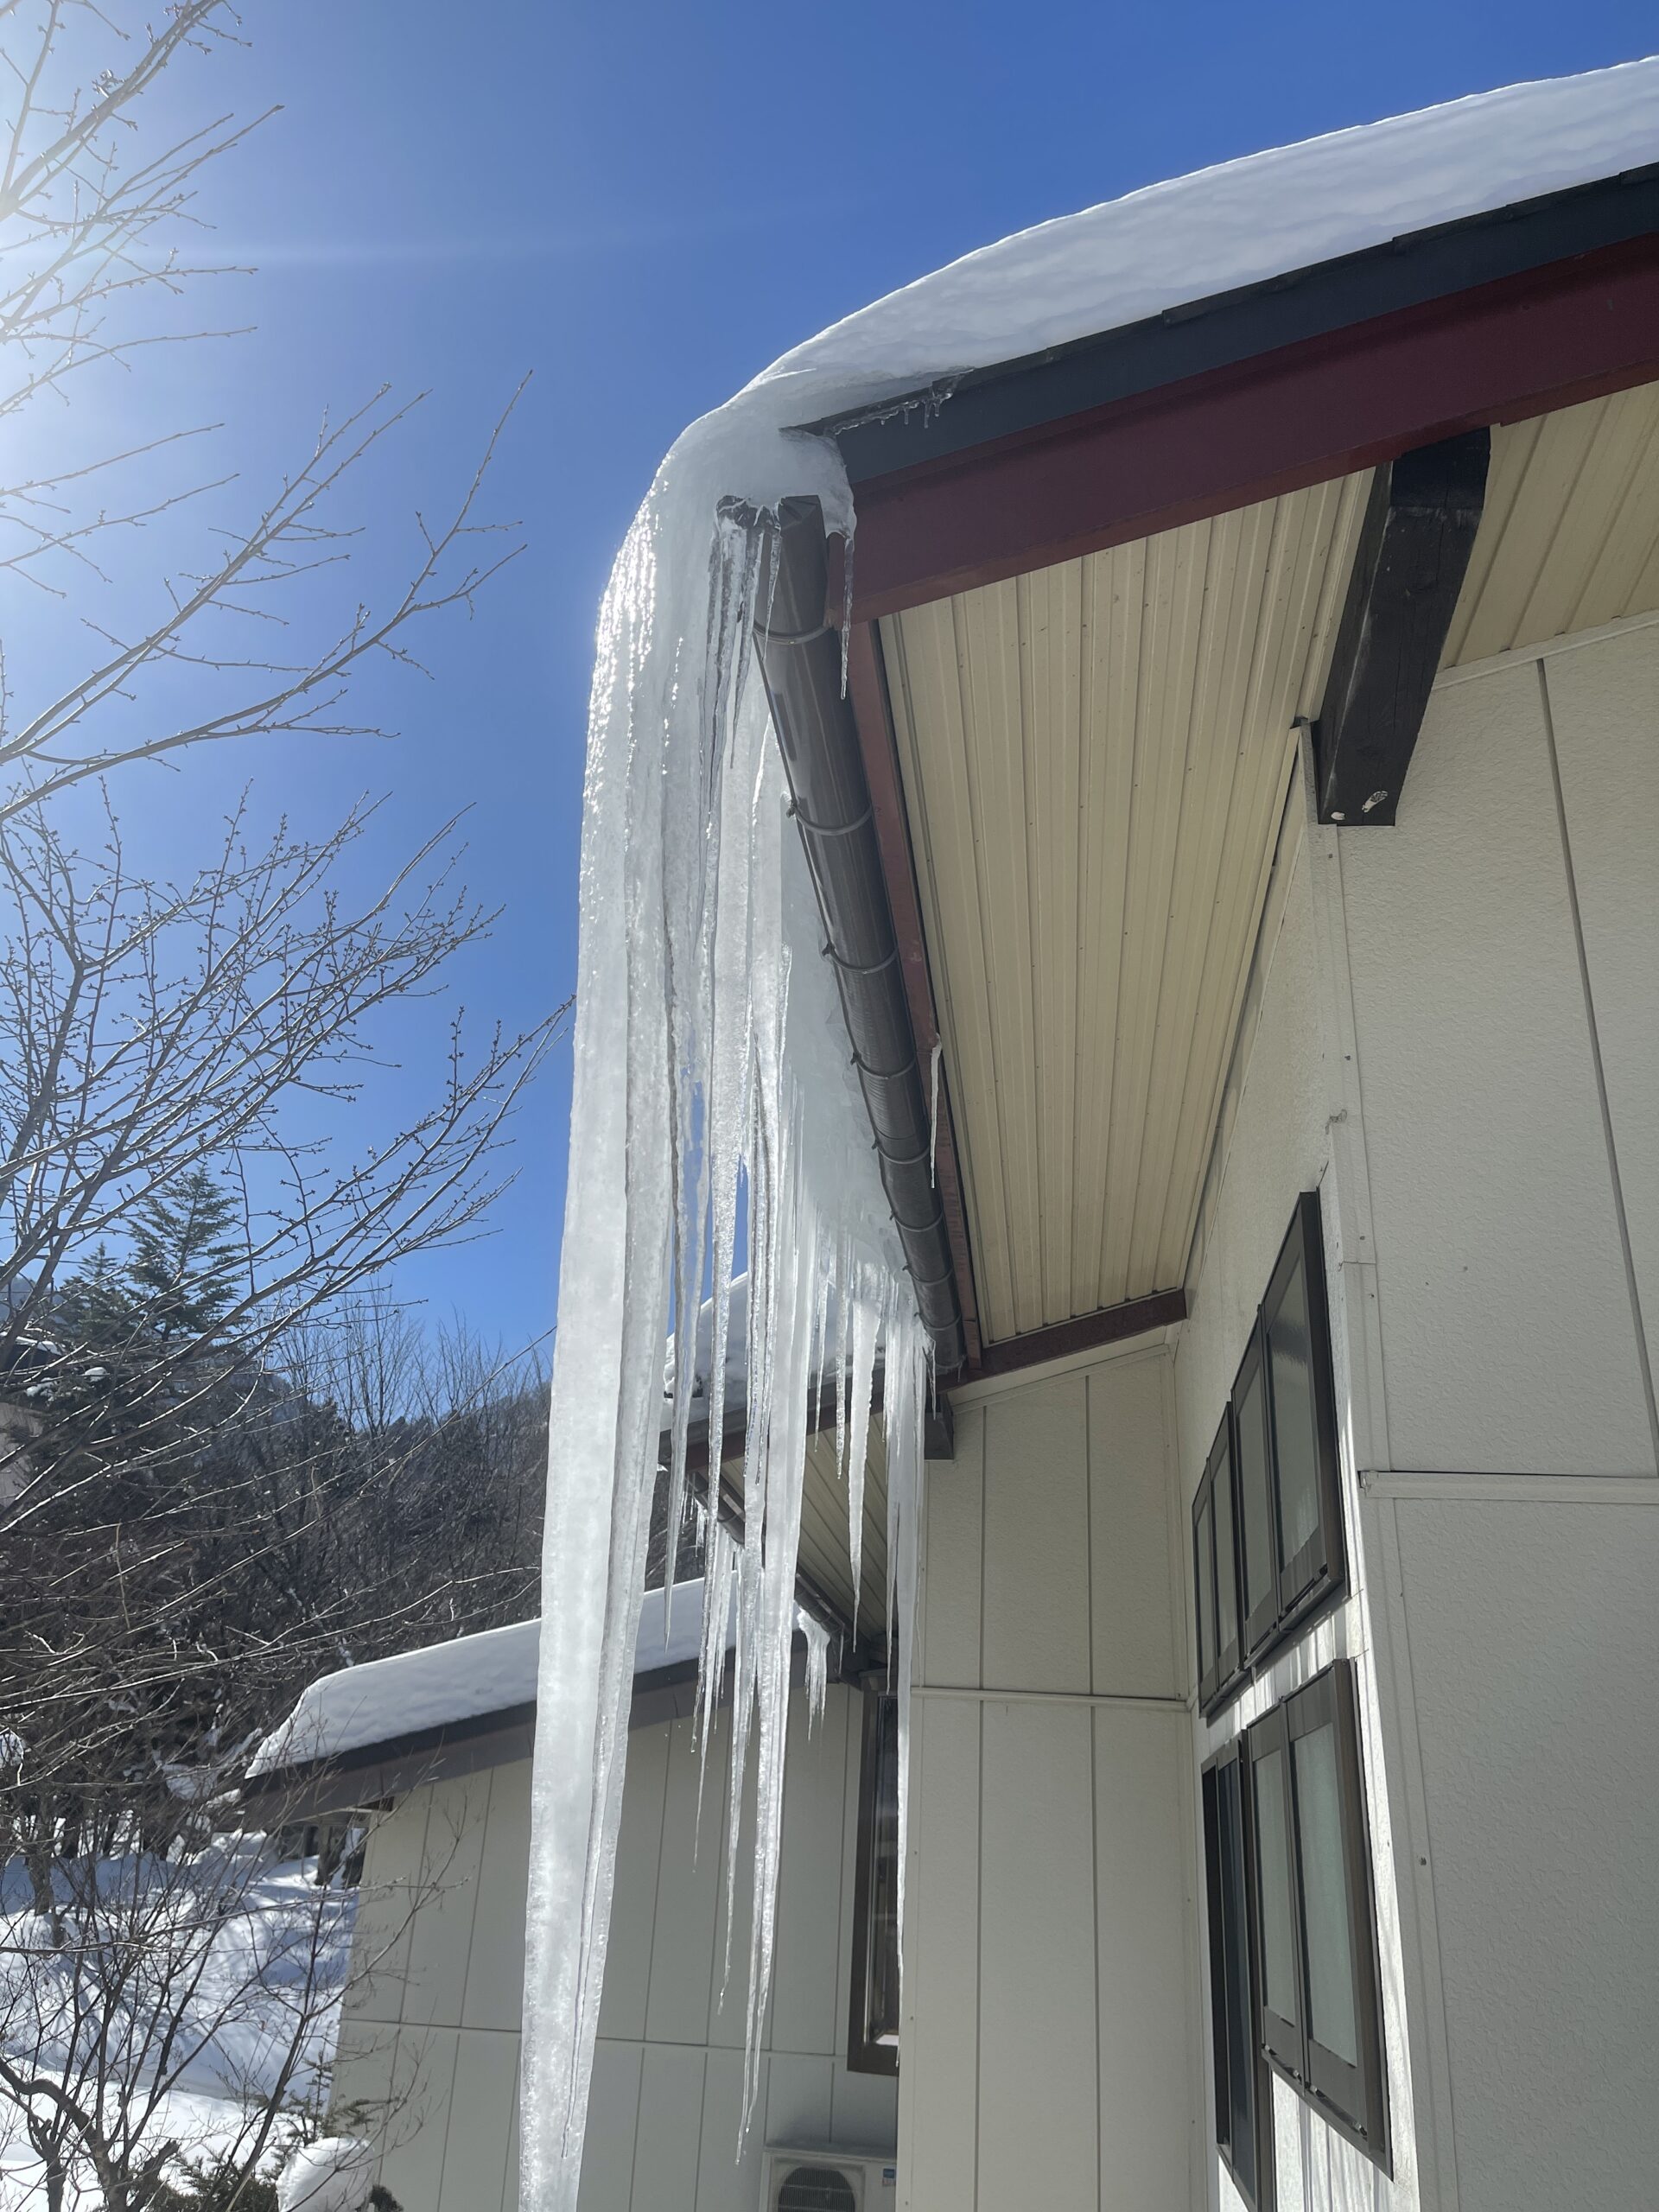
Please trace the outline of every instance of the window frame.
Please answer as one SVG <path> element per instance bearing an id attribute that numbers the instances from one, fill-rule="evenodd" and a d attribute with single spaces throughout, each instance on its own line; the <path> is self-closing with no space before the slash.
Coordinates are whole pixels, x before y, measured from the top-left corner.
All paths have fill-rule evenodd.
<path id="1" fill-rule="evenodd" d="M 897 1698 L 874 1688 L 865 1693 L 861 1757 L 847 2054 L 847 2067 L 851 2072 L 893 2077 L 900 2071 L 898 2041 L 885 2042 L 870 2034 L 869 2005 L 876 1800 L 880 1777 L 883 1729 L 890 1708 L 896 1736 Z"/>
<path id="2" fill-rule="evenodd" d="M 1206 1713 L 1224 1702 L 1241 1676 L 1241 1579 L 1239 1570 L 1238 1504 L 1232 1407 L 1229 1405 L 1224 1414 L 1195 1496 L 1192 1510 L 1195 1615 L 1199 1705 Z M 1228 1576 L 1233 1593 L 1234 1630 L 1230 1642 L 1223 1643 L 1221 1633 L 1221 1597 L 1224 1573 Z M 1224 1559 L 1216 1503 L 1218 1493 L 1227 1498 L 1231 1542 Z M 1206 1546 L 1210 1568 L 1208 1620 L 1205 1620 Z M 1211 1656 L 1207 1669 L 1204 1662 L 1206 1629 Z"/>
<path id="3" fill-rule="evenodd" d="M 1331 1322 L 1319 1195 L 1316 1189 L 1300 1194 L 1256 1313 L 1222 1421 L 1193 1498 L 1192 1564 L 1198 1705 L 1207 1718 L 1213 1716 L 1291 1640 L 1344 1592 L 1347 1575 Z M 1280 1411 L 1275 1402 L 1271 1332 L 1299 1270 L 1306 1308 L 1317 1527 L 1294 1554 L 1283 1558 Z M 1245 1493 L 1246 1425 L 1257 1419 L 1267 1484 L 1265 1586 L 1253 1609 L 1247 1602 L 1253 1563 Z M 1236 1643 L 1220 1647 L 1222 1576 L 1230 1571 Z M 1225 1481 L 1233 1545 L 1228 1559 L 1219 1541 L 1216 1499 Z M 1255 1387 L 1256 1412 L 1252 1418 L 1247 1403 Z M 1206 1607 L 1205 1563 L 1211 1571 Z"/>
<path id="4" fill-rule="evenodd" d="M 1281 1751 L 1294 1974 L 1300 2019 L 1288 2022 L 1268 2006 L 1263 1972 L 1261 1997 L 1262 2044 L 1269 2063 L 1338 2131 L 1390 2176 L 1393 2171 L 1389 2121 L 1386 2046 L 1370 1837 L 1358 1734 L 1354 1662 L 1342 1659 L 1329 1666 L 1246 1731 L 1251 1831 L 1259 1834 L 1261 1771 L 1264 1757 Z M 1351 2064 L 1319 2040 L 1312 2031 L 1301 1832 L 1294 1752 L 1296 1742 L 1328 1725 L 1334 1730 L 1342 1872 L 1347 1920 L 1357 2059 Z M 1253 1864 L 1253 1910 L 1259 1927 L 1263 1911 L 1259 1853 Z"/>
<path id="5" fill-rule="evenodd" d="M 1255 1910 L 1255 1851 L 1246 1740 L 1239 1736 L 1205 1764 L 1201 1777 L 1210 1960 L 1215 2145 L 1243 2200 L 1255 2212 L 1274 2212 L 1276 2188 L 1271 2075 L 1262 2042 L 1260 1955 Z M 1255 2182 L 1242 2170 L 1233 2132 L 1233 2056 L 1229 2014 L 1224 1872 L 1222 1842 L 1223 1776 L 1230 1776 L 1237 1825 L 1238 1878 L 1243 1918 L 1236 1935 L 1244 1967 L 1245 2062 L 1249 2070 L 1249 2122 Z"/>

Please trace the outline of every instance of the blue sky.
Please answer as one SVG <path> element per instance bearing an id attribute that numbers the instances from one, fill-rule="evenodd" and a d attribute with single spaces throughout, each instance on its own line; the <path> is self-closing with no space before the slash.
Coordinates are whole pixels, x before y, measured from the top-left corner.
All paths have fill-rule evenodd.
<path id="1" fill-rule="evenodd" d="M 147 830 L 157 849 L 183 849 L 244 779 L 314 829 L 363 789 L 388 793 L 372 865 L 382 865 L 459 807 L 468 806 L 469 879 L 505 912 L 460 980 L 469 1014 L 515 1025 L 537 1018 L 572 988 L 583 726 L 594 616 L 612 556 L 658 458 L 679 429 L 801 338 L 901 283 L 1003 233 L 1220 159 L 1506 82 L 1632 59 L 1656 42 L 1650 3 L 1399 0 L 1389 9 L 1177 0 L 1131 10 L 1104 4 L 801 7 L 745 0 L 570 5 L 543 0 L 288 0 L 275 5 L 245 10 L 250 50 L 212 63 L 211 105 L 283 110 L 206 188 L 222 253 L 257 265 L 226 306 L 254 335 L 170 358 L 166 389 L 143 404 L 178 419 L 221 420 L 230 461 L 255 480 L 307 444 L 323 407 L 350 404 L 382 383 L 433 393 L 416 426 L 359 487 L 355 516 L 396 543 L 416 503 L 435 507 L 460 486 L 493 418 L 525 370 L 534 379 L 503 446 L 496 512 L 522 518 L 529 550 L 479 609 L 431 644 L 432 681 L 395 687 L 397 743 L 265 747 L 149 786 Z M 518 1122 L 519 1181 L 489 1239 L 417 1265 L 407 1287 L 510 1342 L 553 1319 L 569 1091 L 568 1046 Z M 383 1077 L 374 1109 L 391 1111 L 411 1072 Z"/>

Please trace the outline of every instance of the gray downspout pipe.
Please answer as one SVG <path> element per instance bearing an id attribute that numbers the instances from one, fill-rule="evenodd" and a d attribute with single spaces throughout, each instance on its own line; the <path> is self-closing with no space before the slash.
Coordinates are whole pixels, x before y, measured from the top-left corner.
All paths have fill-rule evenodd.
<path id="1" fill-rule="evenodd" d="M 758 656 L 823 925 L 887 1195 L 942 1376 L 961 1368 L 965 1351 L 961 1308 L 942 1204 L 930 1170 L 931 1113 L 912 1026 L 855 718 L 842 690 L 841 633 L 826 620 L 829 574 L 823 513 L 816 499 L 784 501 L 775 524 L 763 520 L 773 559 L 763 564 L 755 634 Z"/>

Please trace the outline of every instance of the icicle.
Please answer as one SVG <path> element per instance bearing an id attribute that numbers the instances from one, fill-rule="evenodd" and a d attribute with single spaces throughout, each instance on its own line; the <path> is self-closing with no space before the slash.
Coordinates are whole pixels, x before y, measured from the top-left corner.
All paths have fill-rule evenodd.
<path id="1" fill-rule="evenodd" d="M 666 1449 L 671 1532 L 677 1536 L 691 1408 L 697 1394 L 702 1281 L 712 1279 L 706 1350 L 709 1459 L 698 1738 L 704 1757 L 728 1675 L 732 1704 L 727 1971 L 742 1806 L 753 1753 L 754 1860 L 746 2012 L 744 2126 L 752 2115 L 773 1958 L 801 1503 L 809 1423 L 836 1331 L 837 1456 L 846 1459 L 854 1576 L 861 1571 L 863 1474 L 879 1339 L 890 1388 L 896 1357 L 925 1361 L 925 1340 L 873 1158 L 811 887 L 760 685 L 749 678 L 754 611 L 771 585 L 765 532 L 715 517 L 731 455 L 711 431 L 677 447 L 627 539 L 606 597 L 594 685 L 583 832 L 578 1026 L 550 1449 L 525 2002 L 523 2202 L 536 2212 L 574 2212 L 604 1965 L 652 1483 Z M 741 1347 L 746 1417 L 741 1540 L 718 1525 L 721 1448 L 735 1346 Z M 843 531 L 851 518 L 834 451 L 778 442 L 784 486 L 813 491 Z M 671 1319 L 674 1395 L 662 1434 L 663 1338 Z M 810 1643 L 809 1707 L 822 1707 L 828 1657 Z M 747 1281 L 734 1284 L 740 1217 L 746 1220 Z"/>
<path id="2" fill-rule="evenodd" d="M 852 1364 L 848 1459 L 849 1560 L 854 1595 L 854 1630 L 855 1634 L 861 1581 L 865 1476 L 874 1376 L 874 1357 L 879 1317 L 875 1306 L 861 1287 L 855 1296 L 850 1288 L 848 1294 L 851 1307 Z"/>
<path id="3" fill-rule="evenodd" d="M 809 1734 L 815 1732 L 823 1717 L 827 1696 L 829 1650 L 831 1633 L 827 1626 L 803 1609 L 797 1609 L 796 1624 L 805 1641 Z"/>

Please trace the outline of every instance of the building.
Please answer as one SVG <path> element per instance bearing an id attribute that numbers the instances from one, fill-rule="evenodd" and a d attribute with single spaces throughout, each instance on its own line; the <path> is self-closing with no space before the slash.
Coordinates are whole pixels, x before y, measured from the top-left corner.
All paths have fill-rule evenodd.
<path id="1" fill-rule="evenodd" d="M 815 507 L 792 505 L 758 647 L 828 931 L 888 931 L 915 1069 L 941 1052 L 938 1221 L 906 1236 L 950 1382 L 950 1455 L 929 1468 L 918 1629 L 895 2197 L 914 2211 L 1525 2212 L 1648 2202 L 1659 2147 L 1659 64 L 1478 100 L 1206 173 L 1083 217 L 1106 304 L 1088 335 L 1007 345 L 1008 358 L 828 419 L 857 502 L 847 698 L 840 692 L 842 579 Z M 609 2066 L 590 2121 L 582 2201 L 597 2212 L 725 2205 L 708 2159 L 717 2039 L 691 2033 Z M 822 1954 L 847 1896 L 849 1786 L 807 1762 L 843 1843 L 810 1891 Z M 620 1886 L 612 2018 L 650 1981 Z M 967 309 L 995 305 L 999 250 L 937 281 Z M 767 2111 L 768 2138 L 791 2141 L 806 2113 Z"/>

